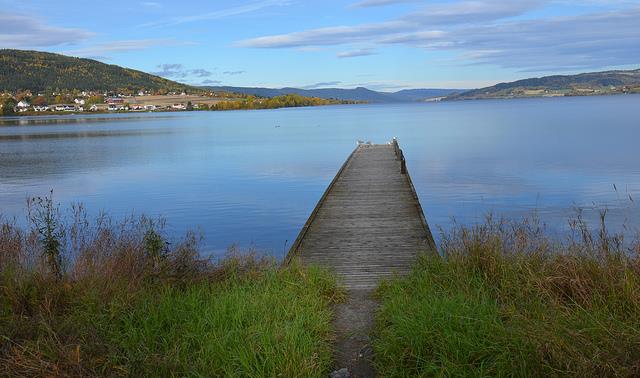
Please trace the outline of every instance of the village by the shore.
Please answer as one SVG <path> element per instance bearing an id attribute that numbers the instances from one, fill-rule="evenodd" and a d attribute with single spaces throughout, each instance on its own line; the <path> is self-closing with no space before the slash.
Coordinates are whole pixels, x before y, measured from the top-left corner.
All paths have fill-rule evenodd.
<path id="1" fill-rule="evenodd" d="M 51 97 L 43 94 L 32 94 L 28 92 L 17 94 L 5 94 L 4 97 L 14 99 L 12 112 L 19 115 L 36 114 L 90 112 L 101 113 L 112 112 L 179 111 L 208 109 L 219 102 L 234 100 L 229 94 L 210 93 L 206 95 L 201 94 L 171 93 L 160 95 L 142 91 L 135 94 L 113 93 L 99 93 L 88 91 L 82 91 L 74 95 L 53 93 Z M 46 101 L 47 97 L 68 100 L 52 103 Z M 0 111 L 3 106 L 8 106 L 6 102 L 0 104 Z"/>

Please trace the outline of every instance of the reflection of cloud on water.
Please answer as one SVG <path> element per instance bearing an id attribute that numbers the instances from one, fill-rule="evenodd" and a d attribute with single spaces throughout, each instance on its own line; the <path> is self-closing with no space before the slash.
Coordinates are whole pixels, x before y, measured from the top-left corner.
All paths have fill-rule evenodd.
<path id="1" fill-rule="evenodd" d="M 634 96 L 615 99 L 558 99 L 551 101 L 495 101 L 464 103 L 354 106 L 238 112 L 200 112 L 162 118 L 150 118 L 148 122 L 89 122 L 85 124 L 56 124 L 40 127 L 0 126 L 0 184 L 0 205 L 5 209 L 7 204 L 21 211 L 26 192 L 43 195 L 53 187 L 60 203 L 82 200 L 90 210 L 108 209 L 111 214 L 129 214 L 132 210 L 166 216 L 176 235 L 200 225 L 206 238 L 202 249 L 218 251 L 235 242 L 280 251 L 285 240 L 292 240 L 359 138 L 382 143 L 398 135 L 430 226 L 449 226 L 453 215 L 462 223 L 480 222 L 488 212 L 513 217 L 529 216 L 533 211 L 557 230 L 565 229 L 574 205 L 583 207 L 590 220 L 598 215 L 592 203 L 609 207 L 610 223 L 616 227 L 625 219 L 640 225 L 638 208 L 625 209 L 625 194 L 627 190 L 640 202 L 640 169 L 634 159 L 636 127 L 627 121 L 633 117 L 620 111 L 620 103 L 633 110 Z M 604 159 L 592 150 L 603 139 L 616 150 Z M 579 116 L 573 108 L 570 117 L 583 117 L 576 127 L 562 109 L 569 105 L 583 109 Z M 605 127 L 597 118 L 604 111 L 616 127 Z M 28 134 L 60 134 L 54 137 L 32 137 Z M 594 118 L 596 126 L 583 126 L 587 119 Z M 575 132 L 591 130 L 576 141 Z M 554 137 L 551 147 L 544 143 Z M 24 134 L 21 140 L 11 136 Z M 612 185 L 619 185 L 617 194 Z"/>

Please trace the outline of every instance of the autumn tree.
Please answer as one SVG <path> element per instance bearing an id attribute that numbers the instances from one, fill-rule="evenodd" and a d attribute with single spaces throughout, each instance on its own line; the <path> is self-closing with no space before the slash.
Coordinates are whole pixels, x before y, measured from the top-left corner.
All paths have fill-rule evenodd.
<path id="1" fill-rule="evenodd" d="M 5 97 L 0 100 L 0 115 L 13 115 L 15 112 L 15 106 L 17 105 L 17 101 L 11 97 Z"/>
<path id="2" fill-rule="evenodd" d="M 47 104 L 47 101 L 45 97 L 43 96 L 37 96 L 34 98 L 33 99 L 31 104 L 34 106 L 42 106 Z"/>

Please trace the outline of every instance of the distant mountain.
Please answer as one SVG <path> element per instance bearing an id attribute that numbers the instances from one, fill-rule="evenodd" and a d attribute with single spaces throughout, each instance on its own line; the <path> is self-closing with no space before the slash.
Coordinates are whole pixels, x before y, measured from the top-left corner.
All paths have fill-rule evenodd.
<path id="1" fill-rule="evenodd" d="M 6 49 L 0 49 L 0 92 L 5 91 L 14 92 L 27 89 L 32 92 L 81 90 L 131 93 L 143 90 L 159 93 L 186 91 L 192 93 L 210 91 L 229 92 L 271 98 L 289 94 L 326 99 L 380 103 L 407 102 L 422 101 L 432 98 L 447 96 L 462 91 L 454 89 L 414 89 L 395 92 L 380 92 L 361 87 L 351 89 L 331 88 L 306 89 L 294 88 L 252 88 L 223 86 L 213 87 L 195 87 L 173 81 L 157 76 L 135 70 L 107 64 L 94 60 L 44 52 Z"/>
<path id="2" fill-rule="evenodd" d="M 445 97 L 457 93 L 461 93 L 467 90 L 461 89 L 408 89 L 396 92 L 392 94 L 395 98 L 399 98 L 408 101 L 423 101 L 427 99 L 437 98 L 441 97 Z"/>
<path id="3" fill-rule="evenodd" d="M 597 95 L 623 93 L 640 93 L 640 69 L 626 71 L 622 70 L 587 73 L 575 75 L 558 75 L 525 79 L 507 83 L 501 83 L 494 86 L 472 90 L 448 96 L 448 100 L 503 98 L 536 97 L 571 96 Z"/>
<path id="4" fill-rule="evenodd" d="M 0 49 L 0 91 L 9 91 L 28 90 L 35 92 L 50 90 L 66 90 L 125 91 L 137 91 L 141 90 L 179 92 L 184 91 L 195 92 L 201 89 L 172 81 L 139 71 L 106 64 L 94 60 L 72 57 L 50 53 L 33 51 Z"/>
<path id="5" fill-rule="evenodd" d="M 465 90 L 453 89 L 420 89 L 404 90 L 391 93 L 374 91 L 363 87 L 359 87 L 352 89 L 328 88 L 312 89 L 288 88 L 280 88 L 240 87 L 219 86 L 215 87 L 201 87 L 209 90 L 231 92 L 262 97 L 273 97 L 288 94 L 296 94 L 308 97 L 317 97 L 327 99 L 334 99 L 356 101 L 363 101 L 375 103 L 383 103 L 423 101 L 430 98 L 441 97 L 460 92 Z"/>

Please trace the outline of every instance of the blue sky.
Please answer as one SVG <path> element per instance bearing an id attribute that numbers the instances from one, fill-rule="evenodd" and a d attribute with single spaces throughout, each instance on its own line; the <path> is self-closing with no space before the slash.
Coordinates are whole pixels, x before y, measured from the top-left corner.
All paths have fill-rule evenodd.
<path id="1" fill-rule="evenodd" d="M 390 91 L 407 88 L 473 88 L 521 78 L 559 73 L 573 73 L 616 68 L 638 68 L 640 60 L 640 1 L 608 0 L 466 0 L 446 1 L 378 0 L 318 1 L 314 0 L 160 1 L 14 1 L 0 0 L 0 48 L 35 49 L 91 58 L 162 75 L 170 79 L 192 84 L 282 87 L 346 87 L 365 86 L 373 89 Z"/>

